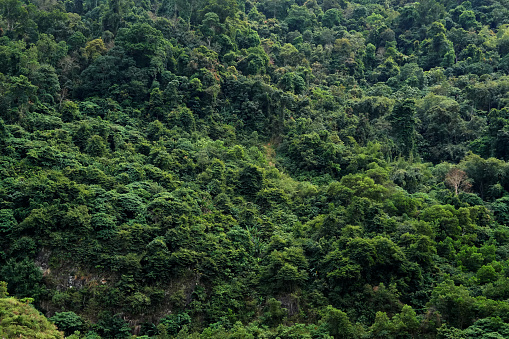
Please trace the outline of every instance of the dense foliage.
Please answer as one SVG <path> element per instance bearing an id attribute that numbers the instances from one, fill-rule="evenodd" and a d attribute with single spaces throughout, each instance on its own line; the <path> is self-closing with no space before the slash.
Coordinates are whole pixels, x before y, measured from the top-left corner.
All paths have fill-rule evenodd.
<path id="1" fill-rule="evenodd" d="M 27 338 L 50 339 L 62 339 L 64 336 L 48 319 L 35 310 L 30 303 L 34 299 L 28 298 L 18 300 L 15 298 L 8 298 L 7 288 L 5 282 L 0 282 L 0 336 L 3 338 Z"/>
<path id="2" fill-rule="evenodd" d="M 419 2 L 361 0 L 0 0 L 0 280 L 6 281 L 11 296 L 28 298 L 68 336 L 90 338 L 165 337 L 226 338 L 500 338 L 509 336 L 509 106 L 509 2 L 505 0 L 423 0 Z M 21 307 L 13 298 L 0 300 L 10 307 Z"/>

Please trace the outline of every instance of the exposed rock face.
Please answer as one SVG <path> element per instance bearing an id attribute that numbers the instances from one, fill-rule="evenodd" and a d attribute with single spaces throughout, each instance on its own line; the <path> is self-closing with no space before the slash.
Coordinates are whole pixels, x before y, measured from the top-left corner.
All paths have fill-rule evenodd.
<path id="1" fill-rule="evenodd" d="M 43 277 L 44 276 L 48 275 L 51 271 L 49 265 L 49 260 L 52 252 L 44 248 L 43 248 L 38 254 L 35 260 L 35 265 L 41 269 L 43 273 Z"/>
<path id="2" fill-rule="evenodd" d="M 80 268 L 72 266 L 68 264 L 63 264 L 58 267 L 50 268 L 50 260 L 52 252 L 44 247 L 38 254 L 35 260 L 35 265 L 40 268 L 47 282 L 55 286 L 56 290 L 61 291 L 71 288 L 80 289 L 86 286 L 87 283 L 97 281 L 104 285 L 107 281 L 107 279 L 103 277 L 90 274 L 85 275 L 76 273 L 82 271 Z"/>

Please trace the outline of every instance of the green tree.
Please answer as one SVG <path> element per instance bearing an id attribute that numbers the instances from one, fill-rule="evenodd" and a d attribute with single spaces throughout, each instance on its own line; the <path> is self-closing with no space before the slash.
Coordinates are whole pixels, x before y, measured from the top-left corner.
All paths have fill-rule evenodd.
<path id="1" fill-rule="evenodd" d="M 221 23 L 224 23 L 227 18 L 231 18 L 232 19 L 236 18 L 238 10 L 238 6 L 237 1 L 233 0 L 207 0 L 205 3 L 203 8 L 199 10 L 200 17 L 206 17 L 207 14 L 212 12 L 217 15 Z"/>
<path id="2" fill-rule="evenodd" d="M 63 331 L 68 336 L 72 334 L 76 331 L 83 331 L 85 323 L 82 318 L 70 310 L 66 312 L 56 312 L 54 316 L 49 319 L 58 327 L 58 329 Z"/>
<path id="3" fill-rule="evenodd" d="M 106 53 L 107 49 L 105 45 L 103 39 L 99 38 L 86 42 L 86 43 L 84 51 L 84 54 L 88 60 L 92 61 L 99 57 L 100 56 Z"/>
<path id="4" fill-rule="evenodd" d="M 391 123 L 392 131 L 401 154 L 408 157 L 414 155 L 415 151 L 416 137 L 416 127 L 417 123 L 415 115 L 415 104 L 413 100 L 408 99 L 397 103 L 389 117 Z"/>
<path id="5" fill-rule="evenodd" d="M 394 325 L 395 331 L 397 335 L 401 335 L 405 333 L 413 337 L 417 335 L 421 323 L 415 311 L 412 307 L 408 305 L 404 305 L 400 313 L 396 314 L 393 318 L 392 321 Z"/>
<path id="6" fill-rule="evenodd" d="M 421 25 L 428 25 L 434 22 L 436 22 L 440 19 L 445 15 L 445 6 L 441 3 L 440 3 L 435 0 L 425 0 L 420 2 L 416 5 L 416 9 L 418 16 L 418 23 Z"/>
<path id="7" fill-rule="evenodd" d="M 326 309 L 322 318 L 321 321 L 328 331 L 330 335 L 334 337 L 335 339 L 340 338 L 351 338 L 355 337 L 355 332 L 353 327 L 346 313 L 329 305 Z"/>
<path id="8" fill-rule="evenodd" d="M 471 296 L 467 288 L 462 285 L 456 286 L 452 280 L 446 280 L 438 285 L 433 291 L 430 302 L 450 325 L 462 329 L 470 326 L 475 318 L 478 311 L 474 297 Z"/>
<path id="9" fill-rule="evenodd" d="M 272 328 L 278 325 L 282 324 L 288 315 L 288 310 L 282 307 L 282 305 L 280 301 L 274 298 L 269 298 L 271 299 L 267 300 L 266 311 L 263 317 L 263 322 Z"/>
<path id="10" fill-rule="evenodd" d="M 426 70 L 435 67 L 441 66 L 445 67 L 452 66 L 455 61 L 456 57 L 453 47 L 453 45 L 451 41 L 446 38 L 446 29 L 442 23 L 438 22 L 433 22 L 427 33 L 428 38 L 423 41 L 420 46 L 420 52 L 421 56 L 420 61 L 420 65 Z"/>
<path id="11" fill-rule="evenodd" d="M 0 3 L 0 13 L 2 17 L 6 20 L 6 27 L 7 31 L 11 31 L 17 35 L 22 35 L 25 26 L 28 20 L 29 15 L 26 6 L 23 6 L 22 2 L 18 0 L 2 0 Z"/>
<path id="12" fill-rule="evenodd" d="M 33 298 L 38 301 L 44 291 L 44 288 L 41 284 L 42 276 L 42 272 L 40 268 L 35 266 L 32 260 L 26 258 L 20 261 L 16 261 L 14 258 L 10 258 L 0 269 L 0 274 L 2 277 L 8 284 L 10 294 L 17 297 L 28 297 Z"/>
<path id="13" fill-rule="evenodd" d="M 164 47 L 167 43 L 164 39 L 162 33 L 148 24 L 144 23 L 145 24 L 137 24 L 133 25 L 129 28 L 124 28 L 120 29 L 116 40 L 118 44 L 124 48 L 127 54 L 133 58 L 139 67 L 146 67 L 150 65 L 153 58 L 164 52 Z"/>
<path id="14" fill-rule="evenodd" d="M 255 166 L 251 165 L 242 170 L 240 174 L 239 183 L 239 188 L 244 194 L 252 196 L 256 194 L 263 186 L 263 173 L 261 169 Z"/>
<path id="15" fill-rule="evenodd" d="M 102 137 L 96 134 L 90 137 L 87 141 L 86 148 L 86 152 L 91 155 L 93 156 L 100 157 L 105 156 L 108 151 L 108 150 L 107 146 Z"/>
<path id="16" fill-rule="evenodd" d="M 341 11 L 335 8 L 331 8 L 326 11 L 322 19 L 322 24 L 326 27 L 327 27 L 331 28 L 340 24 L 342 18 L 342 14 Z"/>
<path id="17" fill-rule="evenodd" d="M 308 269 L 308 262 L 301 248 L 297 247 L 290 247 L 280 251 L 274 250 L 266 257 L 266 265 L 263 269 L 260 279 L 268 289 L 277 289 L 278 291 L 293 292 L 297 289 L 302 287 L 304 283 L 308 278 L 307 267 Z"/>
<path id="18" fill-rule="evenodd" d="M 62 104 L 60 108 L 60 112 L 62 116 L 62 120 L 65 122 L 71 122 L 78 119 L 80 117 L 79 106 L 74 102 L 69 100 L 65 100 Z"/>
<path id="19" fill-rule="evenodd" d="M 300 6 L 296 5 L 292 5 L 288 11 L 288 14 L 285 21 L 288 25 L 288 29 L 291 31 L 298 31 L 303 32 L 307 29 L 311 27 L 316 19 L 314 14 L 309 11 L 305 6 Z"/>
<path id="20" fill-rule="evenodd" d="M 459 22 L 462 27 L 467 30 L 470 29 L 474 28 L 478 28 L 480 26 L 478 22 L 476 21 L 476 17 L 474 12 L 470 10 L 465 10 L 459 17 Z"/>
<path id="21" fill-rule="evenodd" d="M 221 25 L 219 16 L 215 12 L 210 12 L 205 14 L 204 19 L 202 20 L 202 24 L 200 27 L 200 31 L 207 40 L 209 48 L 210 46 L 211 40 L 217 35 L 221 33 L 222 29 L 222 25 Z"/>

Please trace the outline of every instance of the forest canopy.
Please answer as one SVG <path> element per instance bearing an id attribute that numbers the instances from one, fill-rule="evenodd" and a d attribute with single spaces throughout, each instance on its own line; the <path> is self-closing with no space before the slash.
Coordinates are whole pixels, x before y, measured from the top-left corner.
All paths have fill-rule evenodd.
<path id="1" fill-rule="evenodd" d="M 505 0 L 423 0 L 418 2 L 357 0 L 0 0 L 0 281 L 0 319 L 12 333 L 37 328 L 54 338 L 252 338 L 499 338 L 509 337 L 509 64 L 509 2 Z"/>

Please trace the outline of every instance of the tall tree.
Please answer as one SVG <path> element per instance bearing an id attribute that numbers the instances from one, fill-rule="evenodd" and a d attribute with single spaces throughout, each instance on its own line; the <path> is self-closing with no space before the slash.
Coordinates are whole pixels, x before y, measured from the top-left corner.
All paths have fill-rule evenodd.
<path id="1" fill-rule="evenodd" d="M 391 122 L 392 132 L 391 132 L 394 137 L 399 150 L 401 154 L 407 157 L 414 155 L 416 150 L 416 137 L 417 135 L 416 130 L 415 103 L 411 98 L 397 103 L 389 117 L 389 121 Z"/>

